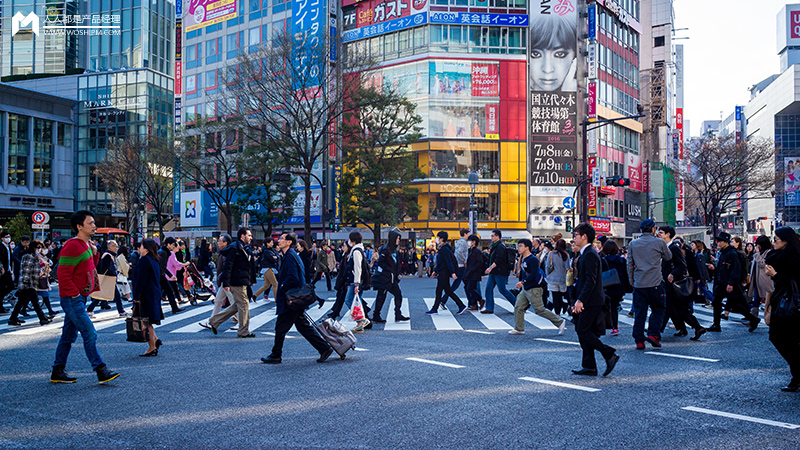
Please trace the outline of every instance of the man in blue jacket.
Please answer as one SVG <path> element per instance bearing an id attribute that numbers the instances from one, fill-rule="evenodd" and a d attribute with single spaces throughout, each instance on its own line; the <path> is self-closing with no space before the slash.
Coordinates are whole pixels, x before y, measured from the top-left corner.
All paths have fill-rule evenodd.
<path id="1" fill-rule="evenodd" d="M 521 239 L 518 244 L 518 252 L 522 261 L 520 267 L 520 279 L 516 286 L 520 291 L 516 299 L 514 312 L 515 322 L 515 328 L 510 330 L 509 334 L 519 335 L 524 334 L 524 319 L 525 311 L 530 305 L 536 314 L 549 320 L 554 326 L 558 327 L 559 335 L 563 334 L 566 326 L 566 320 L 559 317 L 543 306 L 543 288 L 546 283 L 543 275 L 540 274 L 539 259 L 531 253 L 533 245 L 530 239 Z"/>
<path id="2" fill-rule="evenodd" d="M 283 255 L 283 259 L 278 276 L 278 288 L 276 294 L 276 311 L 278 315 L 276 320 L 274 345 L 271 354 L 265 358 L 261 358 L 262 362 L 269 364 L 281 364 L 282 349 L 286 334 L 294 325 L 297 330 L 320 354 L 318 363 L 325 362 L 334 350 L 316 331 L 306 318 L 305 310 L 288 308 L 286 303 L 288 290 L 301 287 L 305 284 L 305 268 L 299 256 L 294 249 L 297 245 L 297 235 L 293 233 L 283 233 L 278 242 L 278 248 Z"/>
<path id="3" fill-rule="evenodd" d="M 437 278 L 437 283 L 435 301 L 432 309 L 425 314 L 438 314 L 439 305 L 442 301 L 442 294 L 444 291 L 445 297 L 445 301 L 448 297 L 453 299 L 459 308 L 457 314 L 459 315 L 466 311 L 467 307 L 454 292 L 450 284 L 450 278 L 457 279 L 456 269 L 457 265 L 452 248 L 448 242 L 448 233 L 444 231 L 440 231 L 437 235 L 437 240 L 440 247 L 438 254 L 437 263 L 434 271 Z"/>
<path id="4" fill-rule="evenodd" d="M 507 250 L 502 240 L 502 232 L 496 229 L 492 231 L 491 241 L 490 264 L 484 274 L 489 275 L 485 292 L 486 298 L 485 309 L 480 313 L 487 314 L 492 314 L 494 311 L 494 297 L 493 293 L 495 286 L 502 295 L 514 306 L 516 299 L 508 290 L 506 286 L 509 275 L 514 268 L 508 266 Z"/>

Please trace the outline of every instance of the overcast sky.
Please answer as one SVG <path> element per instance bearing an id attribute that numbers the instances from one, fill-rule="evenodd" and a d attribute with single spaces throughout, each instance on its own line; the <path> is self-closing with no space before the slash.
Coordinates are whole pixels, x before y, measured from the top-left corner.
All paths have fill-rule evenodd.
<path id="1" fill-rule="evenodd" d="M 702 120 L 720 120 L 720 110 L 725 118 L 732 113 L 736 105 L 745 105 L 749 99 L 748 88 L 771 75 L 779 73 L 780 65 L 776 47 L 776 17 L 781 8 L 787 4 L 800 3 L 774 0 L 674 0 L 676 28 L 690 28 L 676 32 L 676 36 L 690 38 L 673 42 L 684 45 L 685 72 L 684 85 L 684 120 L 690 120 L 690 137 L 699 134 Z"/>

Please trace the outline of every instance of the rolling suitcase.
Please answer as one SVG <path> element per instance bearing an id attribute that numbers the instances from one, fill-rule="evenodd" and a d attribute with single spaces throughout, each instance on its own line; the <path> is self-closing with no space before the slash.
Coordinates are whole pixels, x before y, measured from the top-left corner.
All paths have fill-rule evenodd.
<path id="1" fill-rule="evenodd" d="M 315 323 L 306 313 L 306 319 L 315 326 L 315 328 L 322 338 L 330 344 L 343 361 L 346 357 L 346 352 L 351 349 L 355 348 L 356 339 L 352 332 L 348 330 L 338 322 L 332 319 L 328 319 Z"/>

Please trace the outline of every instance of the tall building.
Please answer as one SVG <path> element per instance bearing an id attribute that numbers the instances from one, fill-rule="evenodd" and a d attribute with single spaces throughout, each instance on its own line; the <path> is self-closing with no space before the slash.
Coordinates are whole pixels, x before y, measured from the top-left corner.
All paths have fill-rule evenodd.
<path id="1" fill-rule="evenodd" d="M 73 170 L 75 207 L 94 210 L 99 225 L 116 226 L 123 216 L 106 190 L 104 183 L 96 174 L 97 163 L 104 160 L 110 139 L 122 139 L 132 136 L 170 136 L 174 129 L 174 77 L 176 6 L 173 0 L 95 0 L 68 2 L 29 3 L 27 7 L 18 6 L 12 1 L 3 5 L 3 25 L 0 31 L 0 40 L 3 44 L 3 74 L 17 75 L 11 83 L 16 86 L 78 100 L 75 125 L 77 130 Z M 39 17 L 17 23 L 20 29 L 12 28 L 10 19 L 18 13 L 23 17 L 31 12 Z M 50 70 L 56 60 L 65 70 Z M 59 57 L 54 59 L 49 57 L 51 48 Z M 59 76 L 40 78 L 43 74 Z"/>

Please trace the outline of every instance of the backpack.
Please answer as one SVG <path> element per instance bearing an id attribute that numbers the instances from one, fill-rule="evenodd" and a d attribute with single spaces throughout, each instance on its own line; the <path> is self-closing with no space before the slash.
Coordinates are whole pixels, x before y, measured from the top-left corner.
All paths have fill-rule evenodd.
<path id="1" fill-rule="evenodd" d="M 505 245 L 507 265 L 510 271 L 513 271 L 516 263 L 517 250 L 516 247 Z"/>
<path id="2" fill-rule="evenodd" d="M 360 287 L 361 291 L 367 291 L 371 289 L 372 283 L 372 273 L 369 262 L 366 257 L 366 253 L 362 249 L 358 248 L 353 250 L 361 251 L 363 256 L 361 266 L 361 276 Z"/>

